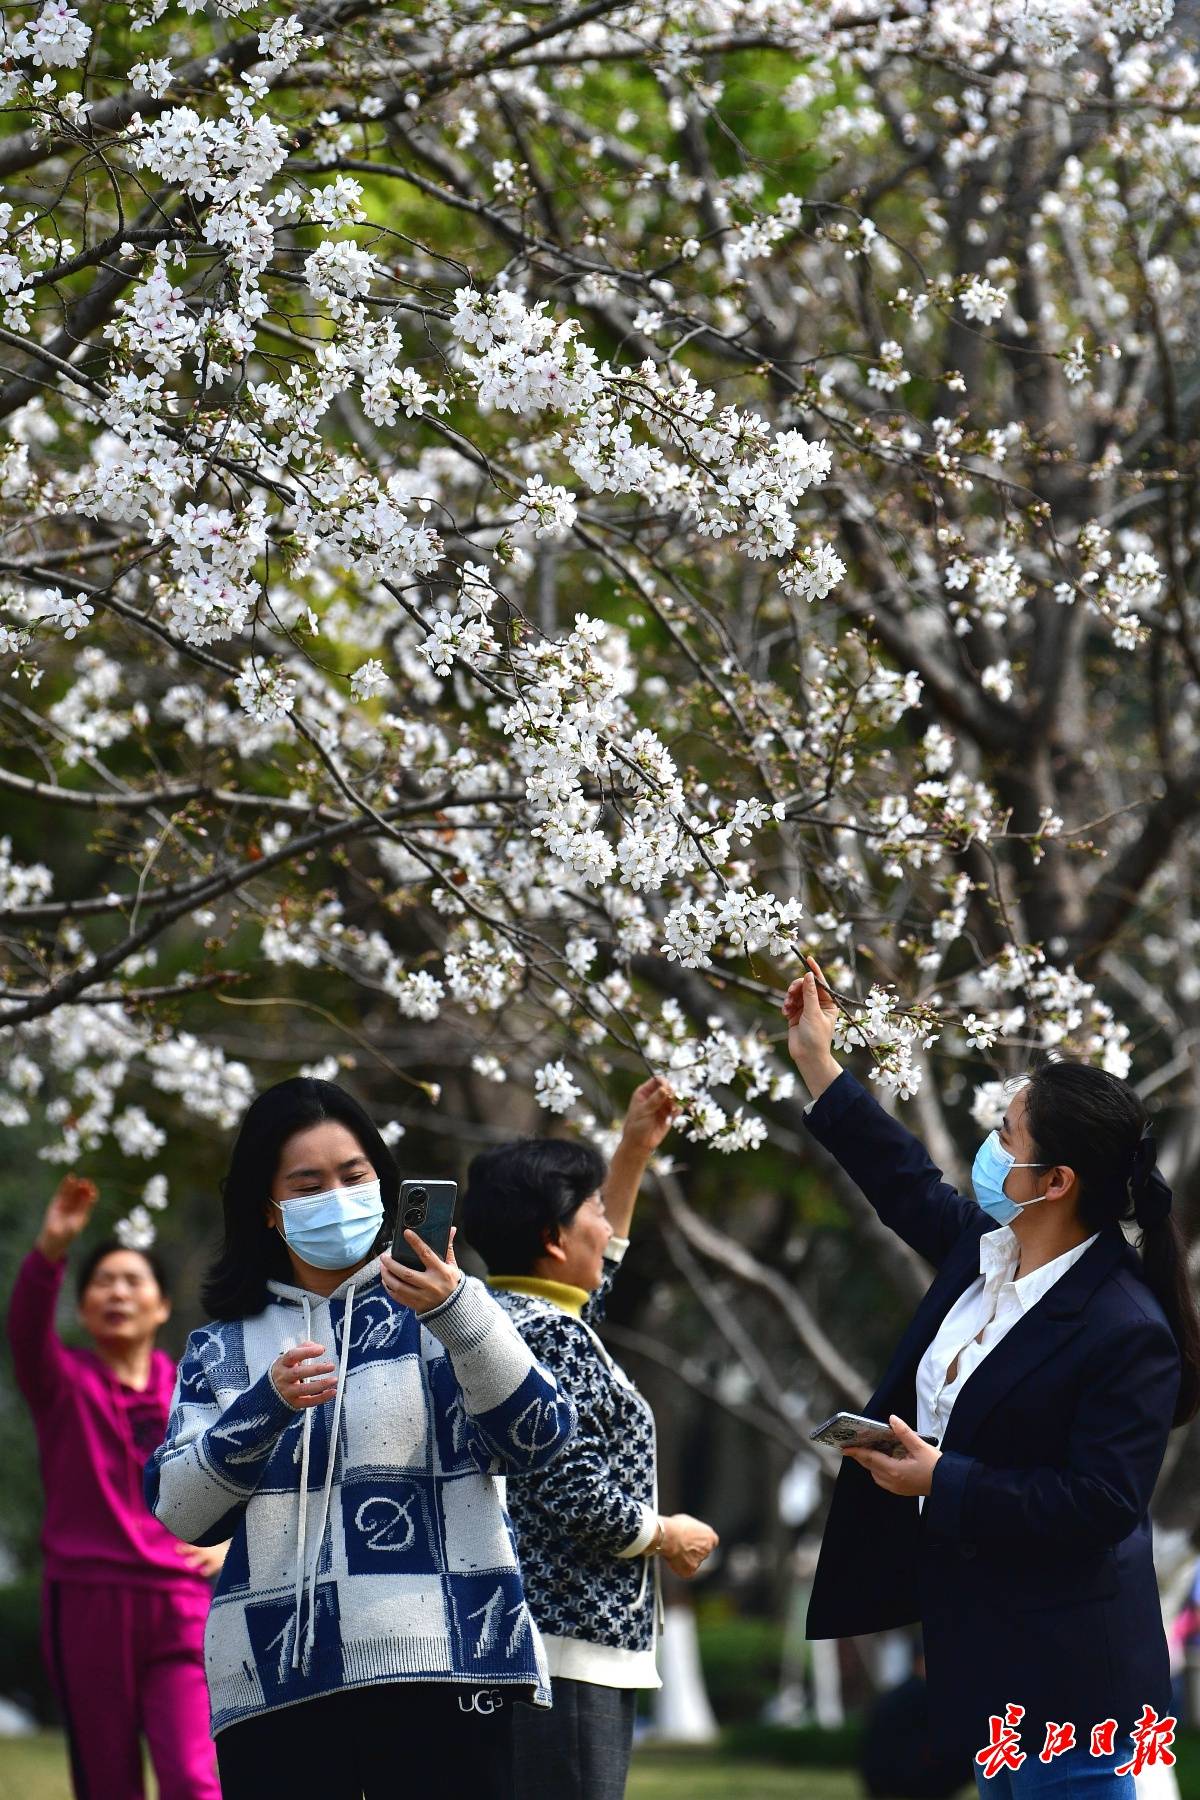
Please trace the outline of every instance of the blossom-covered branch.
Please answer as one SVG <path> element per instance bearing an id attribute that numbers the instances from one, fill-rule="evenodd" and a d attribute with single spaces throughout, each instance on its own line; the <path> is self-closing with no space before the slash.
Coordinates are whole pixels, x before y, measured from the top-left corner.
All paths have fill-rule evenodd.
<path id="1" fill-rule="evenodd" d="M 50 0 L 6 15 L 0 61 L 11 126 L 0 167 L 23 181 L 0 209 L 1 790 L 11 817 L 0 860 L 0 1115 L 42 1118 L 64 1159 L 114 1133 L 137 1092 L 167 1092 L 222 1120 L 254 1072 L 227 1058 L 209 992 L 231 965 L 270 993 L 305 971 L 410 1021 L 445 1019 L 473 1038 L 477 1080 L 523 1079 L 553 1113 L 601 1129 L 614 1074 L 648 1066 L 671 1076 L 691 1140 L 733 1152 L 787 1129 L 791 1089 L 768 999 L 815 949 L 843 1000 L 843 1038 L 901 1098 L 935 1067 L 940 1090 L 987 1118 L 999 1079 L 1037 1050 L 1071 1049 L 1125 1072 L 1135 1038 L 1164 1065 L 1196 1020 L 1194 884 L 1200 532 L 1186 348 L 1195 324 L 1194 184 L 1200 72 L 1169 35 L 1169 0 L 937 0 L 917 12 L 856 0 L 663 8 L 601 0 L 531 22 L 489 5 L 404 12 L 353 0 L 302 10 L 141 0 L 127 17 Z M 1170 1025 L 1138 997 L 1167 987 Z"/>

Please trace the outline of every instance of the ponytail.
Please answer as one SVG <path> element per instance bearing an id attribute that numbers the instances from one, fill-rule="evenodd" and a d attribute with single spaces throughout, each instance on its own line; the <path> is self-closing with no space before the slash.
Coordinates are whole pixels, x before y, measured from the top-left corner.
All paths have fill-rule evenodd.
<path id="1" fill-rule="evenodd" d="M 1185 1424 L 1200 1411 L 1200 1319 L 1189 1279 L 1185 1246 L 1172 1210 L 1172 1192 L 1157 1165 L 1157 1149 L 1144 1104 L 1129 1085 L 1104 1071 L 1086 1064 L 1065 1059 L 1044 1064 L 1032 1073 L 1027 1087 L 1026 1122 L 1042 1165 L 1072 1168 L 1079 1180 L 1079 1214 L 1089 1233 L 1127 1222 L 1137 1224 L 1143 1277 L 1161 1306 L 1175 1338 L 1181 1361 L 1181 1378 L 1173 1425 Z"/>
<path id="2" fill-rule="evenodd" d="M 1155 1222 L 1143 1226 L 1139 1247 L 1144 1278 L 1161 1305 L 1173 1332 L 1181 1356 L 1181 1381 L 1173 1424 L 1179 1425 L 1190 1421 L 1200 1409 L 1200 1321 L 1188 1276 L 1186 1248 L 1177 1220 L 1168 1212 Z"/>

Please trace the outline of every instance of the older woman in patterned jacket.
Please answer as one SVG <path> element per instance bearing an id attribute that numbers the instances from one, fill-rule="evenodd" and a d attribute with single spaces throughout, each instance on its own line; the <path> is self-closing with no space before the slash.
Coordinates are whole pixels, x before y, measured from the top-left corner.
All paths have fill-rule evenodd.
<path id="1" fill-rule="evenodd" d="M 655 1664 L 659 1593 L 655 1558 L 659 1556 L 680 1576 L 693 1577 L 718 1542 L 711 1527 L 683 1513 L 664 1517 L 657 1510 L 654 1415 L 594 1332 L 625 1248 L 645 1164 L 668 1132 L 676 1104 L 668 1084 L 654 1077 L 635 1091 L 610 1168 L 593 1147 L 563 1140 L 523 1139 L 483 1153 L 472 1162 L 463 1214 L 464 1233 L 489 1266 L 491 1286 L 533 1353 L 577 1407 L 579 1424 L 569 1449 L 537 1473 L 508 1481 L 508 1505 L 517 1532 L 526 1596 L 545 1643 L 555 1704 L 543 1719 L 524 1707 L 514 1713 L 515 1786 L 519 1800 L 621 1800 L 628 1772 L 637 1690 L 660 1686 Z"/>

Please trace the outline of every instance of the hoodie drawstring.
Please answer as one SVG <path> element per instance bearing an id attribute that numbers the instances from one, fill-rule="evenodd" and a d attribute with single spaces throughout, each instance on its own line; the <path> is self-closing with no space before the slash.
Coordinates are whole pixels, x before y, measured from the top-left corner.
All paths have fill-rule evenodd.
<path id="1" fill-rule="evenodd" d="M 312 1649 L 315 1637 L 317 1601 L 317 1572 L 327 1524 L 350 1349 L 354 1288 L 350 1287 L 346 1292 L 342 1325 L 342 1338 L 333 1414 L 330 1427 L 325 1480 L 309 1570 L 309 1600 L 307 1629 L 304 1644 L 305 1662 Z M 300 1492 L 300 1516 L 297 1539 L 295 1643 L 293 1648 L 292 1667 L 300 1665 L 300 1631 L 303 1614 L 303 1582 L 308 1463 L 309 1432 L 312 1408 L 305 1415 Z M 306 1299 L 306 1329 L 308 1324 L 308 1303 Z"/>
<path id="2" fill-rule="evenodd" d="M 302 1617 L 308 1487 L 312 1418 L 312 1408 L 306 1408 L 303 1415 L 301 1446 L 301 1464 L 298 1507 L 294 1602 L 295 1606 L 294 1637 L 291 1663 L 293 1668 L 299 1667 L 300 1634 Z M 311 1340 L 311 1306 L 306 1294 L 302 1300 L 304 1312 L 304 1326 L 303 1341 Z"/>

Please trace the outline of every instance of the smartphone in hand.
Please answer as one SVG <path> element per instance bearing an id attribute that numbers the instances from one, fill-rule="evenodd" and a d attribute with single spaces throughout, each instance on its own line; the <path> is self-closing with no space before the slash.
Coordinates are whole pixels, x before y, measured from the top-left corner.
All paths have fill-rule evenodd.
<path id="1" fill-rule="evenodd" d="M 877 1450 L 893 1457 L 902 1457 L 908 1454 L 887 1423 L 843 1411 L 831 1416 L 810 1432 L 810 1438 L 836 1449 L 851 1448 Z M 921 1433 L 924 1442 L 936 1446 L 938 1439 Z"/>
<path id="2" fill-rule="evenodd" d="M 417 1178 L 403 1181 L 400 1187 L 396 1230 L 390 1253 L 399 1264 L 418 1271 L 424 1267 L 419 1257 L 404 1239 L 403 1231 L 411 1229 L 442 1259 L 447 1254 L 457 1197 L 457 1185 L 454 1181 Z"/>

